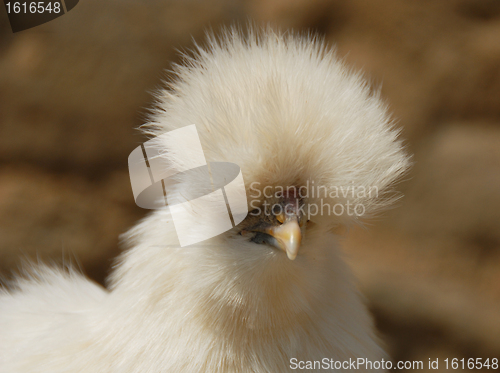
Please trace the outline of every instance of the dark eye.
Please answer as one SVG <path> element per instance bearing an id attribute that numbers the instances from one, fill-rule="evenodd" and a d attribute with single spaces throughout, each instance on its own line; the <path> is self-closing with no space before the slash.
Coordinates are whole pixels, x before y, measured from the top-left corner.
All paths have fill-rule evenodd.
<path id="1" fill-rule="evenodd" d="M 260 209 L 256 208 L 249 212 L 249 215 L 256 216 L 260 215 Z"/>

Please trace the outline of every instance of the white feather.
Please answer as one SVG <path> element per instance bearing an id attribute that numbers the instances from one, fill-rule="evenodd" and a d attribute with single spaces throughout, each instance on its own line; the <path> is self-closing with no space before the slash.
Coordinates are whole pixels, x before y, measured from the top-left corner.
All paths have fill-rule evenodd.
<path id="1" fill-rule="evenodd" d="M 124 253 L 112 275 L 109 292 L 77 275 L 42 268 L 36 281 L 20 280 L 16 289 L 0 294 L 0 373 L 33 372 L 142 372 L 289 372 L 291 358 L 306 360 L 366 358 L 376 362 L 386 357 L 376 338 L 370 316 L 342 258 L 336 238 L 330 231 L 335 224 L 349 221 L 347 216 L 318 216 L 307 230 L 296 260 L 290 261 L 283 252 L 250 242 L 238 234 L 238 228 L 198 244 L 180 248 L 168 209 L 160 209 L 151 214 L 127 234 L 129 250 Z M 350 185 L 379 188 L 379 196 L 349 196 L 337 198 L 344 202 L 363 203 L 370 215 L 389 203 L 388 187 L 405 172 L 408 162 L 379 95 L 372 93 L 360 75 L 351 72 L 320 42 L 311 38 L 278 34 L 268 30 L 243 37 L 232 29 L 219 42 L 211 36 L 210 46 L 177 70 L 178 78 L 158 96 L 158 104 L 149 126 L 149 133 L 154 135 L 196 123 L 207 160 L 236 162 L 241 168 L 251 198 L 251 183 L 259 182 L 261 186 L 300 186 L 311 180 L 327 188 Z M 189 167 L 189 159 L 180 159 L 168 152 L 170 144 L 157 142 L 171 168 Z M 337 199 L 328 197 L 326 202 L 337 203 Z"/>

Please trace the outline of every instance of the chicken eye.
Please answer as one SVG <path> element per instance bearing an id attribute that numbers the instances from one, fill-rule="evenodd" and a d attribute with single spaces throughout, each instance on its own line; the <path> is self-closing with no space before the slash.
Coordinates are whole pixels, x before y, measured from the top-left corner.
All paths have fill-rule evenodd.
<path id="1" fill-rule="evenodd" d="M 261 212 L 260 209 L 256 208 L 258 209 L 254 209 L 248 213 L 251 214 L 249 215 L 256 216 L 260 215 Z"/>

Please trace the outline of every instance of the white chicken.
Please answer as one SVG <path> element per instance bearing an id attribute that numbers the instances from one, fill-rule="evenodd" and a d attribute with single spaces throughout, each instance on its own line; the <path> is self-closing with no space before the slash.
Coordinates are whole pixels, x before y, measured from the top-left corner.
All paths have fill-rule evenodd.
<path id="1" fill-rule="evenodd" d="M 311 37 L 277 33 L 270 30 L 251 31 L 245 36 L 231 29 L 219 39 L 210 36 L 208 46 L 176 69 L 177 76 L 160 95 L 146 133 L 157 135 L 195 123 L 208 162 L 235 162 L 243 171 L 250 213 L 244 221 L 225 233 L 191 246 L 180 247 L 168 207 L 156 210 L 126 234 L 129 246 L 111 275 L 109 289 L 102 288 L 77 273 L 35 266 L 29 275 L 0 293 L 0 373 L 90 372 L 94 373 L 269 372 L 348 370 L 333 363 L 362 358 L 374 362 L 387 358 L 377 339 L 371 317 L 344 261 L 332 229 L 377 212 L 394 200 L 389 188 L 408 168 L 408 159 L 379 95 L 372 91 L 360 74 L 351 72 L 322 42 Z M 169 151 L 169 144 L 157 144 L 164 147 L 165 161 L 173 168 L 184 161 Z M 370 371 L 370 366 L 361 365 L 359 370 Z M 203 222 L 194 220 L 193 227 Z M 210 219 L 209 214 L 198 219 Z"/>

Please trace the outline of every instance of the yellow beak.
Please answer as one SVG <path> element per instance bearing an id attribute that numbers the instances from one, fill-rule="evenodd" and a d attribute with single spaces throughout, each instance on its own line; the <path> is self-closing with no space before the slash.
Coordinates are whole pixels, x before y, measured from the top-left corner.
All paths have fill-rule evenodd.
<path id="1" fill-rule="evenodd" d="M 296 218 L 287 221 L 283 224 L 278 226 L 274 226 L 268 229 L 266 233 L 274 237 L 278 242 L 281 249 L 286 252 L 287 256 L 290 260 L 294 260 L 296 258 L 301 242 L 301 230 Z"/>

